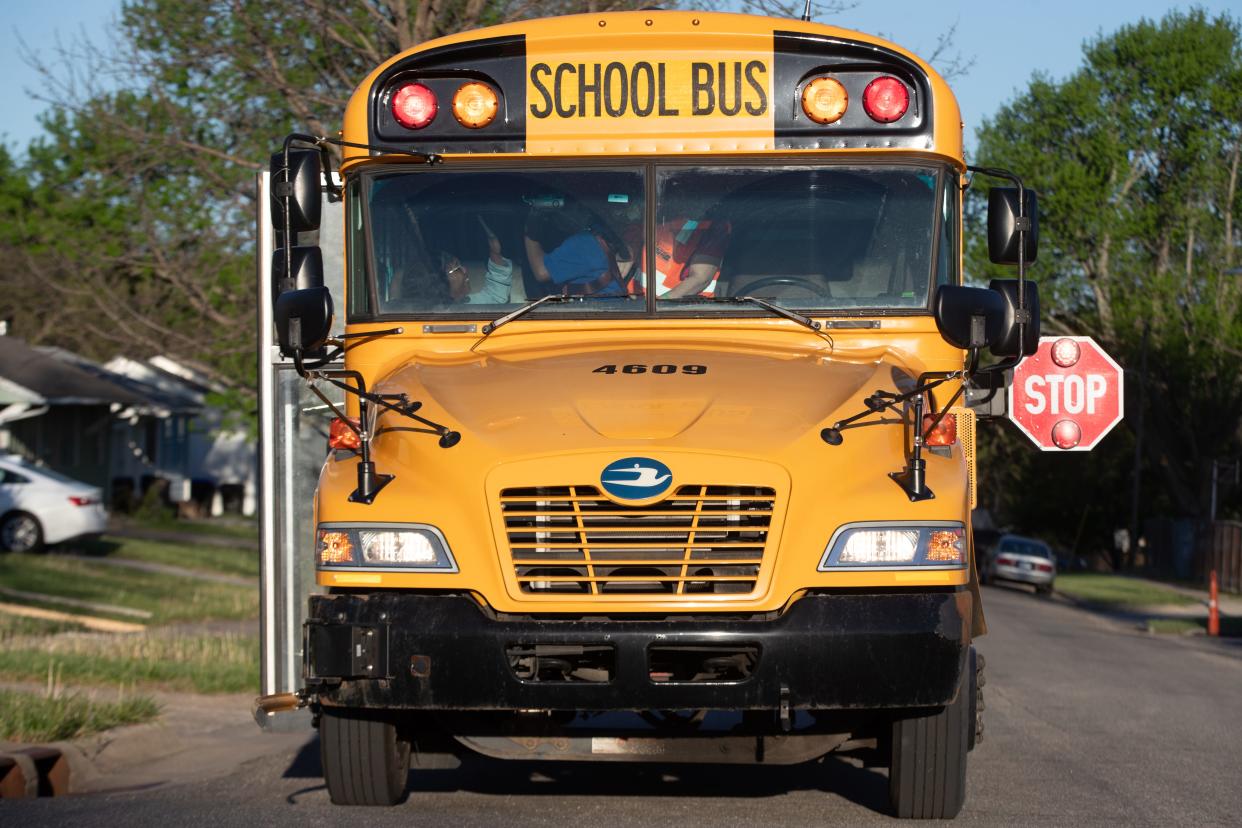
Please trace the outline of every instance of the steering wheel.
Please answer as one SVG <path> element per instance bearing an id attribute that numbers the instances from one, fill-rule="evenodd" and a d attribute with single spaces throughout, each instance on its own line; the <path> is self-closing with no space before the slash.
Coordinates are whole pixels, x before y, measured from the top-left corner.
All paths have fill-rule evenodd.
<path id="1" fill-rule="evenodd" d="M 822 296 L 823 286 L 808 278 L 788 276 L 771 276 L 760 278 L 731 290 L 732 296 L 745 296 L 761 288 L 772 286 L 791 286 L 805 288 L 816 296 Z"/>

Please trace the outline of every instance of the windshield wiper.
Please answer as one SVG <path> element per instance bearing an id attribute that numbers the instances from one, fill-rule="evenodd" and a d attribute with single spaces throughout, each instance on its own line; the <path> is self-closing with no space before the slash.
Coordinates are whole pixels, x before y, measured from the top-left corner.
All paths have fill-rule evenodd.
<path id="1" fill-rule="evenodd" d="M 523 316 L 529 313 L 545 303 L 582 302 L 587 300 L 608 299 L 630 299 L 635 298 L 628 294 L 587 294 L 581 295 L 549 294 L 530 302 L 488 323 L 484 324 L 481 330 L 482 336 L 486 337 L 497 328 Z"/>
<path id="2" fill-rule="evenodd" d="M 481 330 L 482 336 L 486 337 L 497 328 L 529 313 L 545 303 L 554 302 L 564 302 L 578 297 L 559 294 L 549 294 L 530 302 L 488 323 L 484 324 Z"/>
<path id="3" fill-rule="evenodd" d="M 723 297 L 702 297 L 706 301 L 721 303 L 729 303 L 733 304 L 750 303 L 757 305 L 775 314 L 795 322 L 817 332 L 822 329 L 822 324 L 802 314 L 755 296 L 745 295 L 747 296 Z"/>

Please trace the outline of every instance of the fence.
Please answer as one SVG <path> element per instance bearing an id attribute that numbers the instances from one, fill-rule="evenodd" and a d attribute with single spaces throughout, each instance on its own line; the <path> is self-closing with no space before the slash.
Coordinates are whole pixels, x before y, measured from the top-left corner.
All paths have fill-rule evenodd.
<path id="1" fill-rule="evenodd" d="M 1219 587 L 1222 591 L 1242 593 L 1242 522 L 1234 521 L 1218 521 L 1205 527 L 1200 544 L 1202 566 L 1202 576 L 1205 584 L 1209 571 L 1216 569 Z"/>
<path id="2" fill-rule="evenodd" d="M 1136 555 L 1133 564 L 1135 570 L 1150 577 L 1207 585 L 1210 571 L 1216 569 L 1220 590 L 1242 594 L 1242 522 L 1234 521 L 1198 522 L 1188 519 L 1153 518 L 1144 522 L 1145 547 Z"/>

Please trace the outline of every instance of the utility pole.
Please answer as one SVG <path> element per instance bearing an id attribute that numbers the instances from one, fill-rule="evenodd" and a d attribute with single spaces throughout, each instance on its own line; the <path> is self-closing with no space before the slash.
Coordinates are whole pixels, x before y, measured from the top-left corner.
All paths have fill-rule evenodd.
<path id="1" fill-rule="evenodd" d="M 1146 387 L 1146 375 L 1149 328 L 1148 324 L 1144 322 L 1140 352 L 1139 389 L 1139 404 L 1135 427 L 1135 444 L 1132 477 L 1132 494 L 1130 524 L 1130 554 L 1131 560 L 1138 548 L 1139 524 L 1140 477 L 1144 430 Z M 1125 567 L 1126 561 L 1119 561 L 1119 569 Z"/>

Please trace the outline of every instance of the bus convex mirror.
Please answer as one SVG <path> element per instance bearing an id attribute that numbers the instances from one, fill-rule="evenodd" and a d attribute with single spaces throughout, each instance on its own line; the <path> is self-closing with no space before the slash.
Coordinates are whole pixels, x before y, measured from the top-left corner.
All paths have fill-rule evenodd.
<path id="1" fill-rule="evenodd" d="M 320 151 L 315 149 L 289 148 L 288 153 L 288 175 L 287 180 L 284 167 L 285 151 L 277 152 L 271 156 L 270 171 L 271 215 L 277 234 L 283 234 L 285 230 L 284 198 L 288 195 L 289 213 L 289 229 L 292 234 L 317 230 L 320 226 L 322 201 L 321 186 L 323 172 Z"/>
<path id="2" fill-rule="evenodd" d="M 293 357 L 296 351 L 304 355 L 316 353 L 322 349 L 330 335 L 333 321 L 334 309 L 331 294 L 328 288 L 321 286 L 288 291 L 280 294 L 276 300 L 273 314 L 281 352 L 284 357 Z"/>
<path id="3" fill-rule="evenodd" d="M 324 273 L 321 248 L 317 246 L 294 246 L 290 252 L 281 247 L 273 252 L 271 269 L 272 279 L 273 301 L 286 291 L 323 287 L 324 281 Z"/>
<path id="4" fill-rule="evenodd" d="M 1005 299 L 995 290 L 954 285 L 942 285 L 937 288 L 934 306 L 934 317 L 941 336 L 953 346 L 964 349 L 989 347 L 1002 339 L 1006 312 Z"/>
<path id="5" fill-rule="evenodd" d="M 1002 296 L 1005 312 L 1001 335 L 998 341 L 991 346 L 991 350 L 997 357 L 1008 358 L 1033 355 L 1038 348 L 1040 333 L 1040 308 L 1037 284 L 1029 280 L 1022 280 L 1025 292 L 1025 308 L 1028 314 L 1028 321 L 1022 333 L 1024 342 L 1019 350 L 1019 279 L 995 279 L 990 282 L 990 289 Z"/>
<path id="6" fill-rule="evenodd" d="M 990 261 L 997 264 L 1018 265 L 1018 189 L 1005 187 L 993 187 L 989 192 L 988 215 L 988 249 Z M 1029 230 L 1026 234 L 1024 261 L 1027 266 L 1036 260 L 1038 245 L 1038 208 L 1036 192 L 1025 188 L 1025 214 L 1029 221 Z"/>

